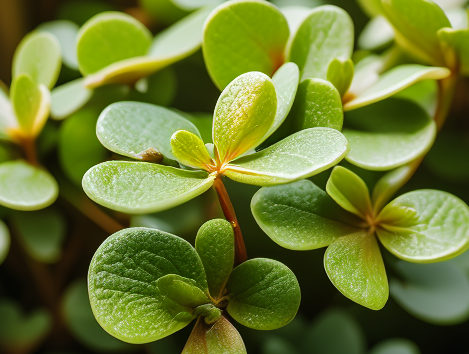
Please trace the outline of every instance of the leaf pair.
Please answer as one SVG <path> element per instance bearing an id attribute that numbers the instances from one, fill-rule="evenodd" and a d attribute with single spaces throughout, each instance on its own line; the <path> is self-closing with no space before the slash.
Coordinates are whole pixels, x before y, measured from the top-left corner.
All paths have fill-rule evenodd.
<path id="1" fill-rule="evenodd" d="M 377 239 L 392 253 L 403 260 L 418 263 L 431 263 L 450 259 L 465 251 L 469 246 L 469 207 L 459 199 L 447 193 L 430 190 L 424 190 L 407 193 L 386 204 L 390 198 L 405 182 L 406 174 L 399 170 L 393 171 L 382 178 L 375 187 L 372 198 L 368 195 L 368 190 L 363 180 L 350 171 L 342 167 L 335 167 L 326 186 L 327 194 L 309 181 L 303 181 L 288 185 L 260 189 L 252 200 L 252 210 L 258 224 L 275 242 L 286 248 L 298 250 L 309 250 L 328 246 L 324 258 L 325 269 L 331 281 L 345 296 L 366 307 L 377 310 L 384 306 L 388 297 L 388 282 Z"/>
<path id="2" fill-rule="evenodd" d="M 125 229 L 111 236 L 100 246 L 91 262 L 88 281 L 91 305 L 98 322 L 110 334 L 128 343 L 146 343 L 163 338 L 185 327 L 194 319 L 198 320 L 183 353 L 246 353 L 244 345 L 240 336 L 224 315 L 224 311 L 241 324 L 251 328 L 265 330 L 279 328 L 290 322 L 297 312 L 300 301 L 300 289 L 294 274 L 281 263 L 266 259 L 255 259 L 245 262 L 233 269 L 234 255 L 234 235 L 231 225 L 223 220 L 212 220 L 203 225 L 197 234 L 196 249 L 179 237 L 153 229 L 137 228 Z"/>
<path id="3" fill-rule="evenodd" d="M 186 119 L 174 112 L 157 106 L 132 102 L 116 103 L 105 109 L 98 120 L 97 135 L 104 146 L 117 153 L 142 161 L 138 162 L 115 161 L 102 163 L 89 170 L 83 178 L 83 188 L 90 198 L 105 206 L 128 213 L 143 213 L 160 211 L 183 203 L 203 193 L 212 185 L 215 178 L 225 175 L 239 182 L 264 186 L 289 182 L 314 175 L 338 163 L 347 152 L 347 141 L 339 131 L 327 128 L 305 129 L 259 152 L 253 150 L 279 127 L 287 115 L 296 91 L 298 71 L 294 64 L 286 64 L 276 75 L 273 80 L 259 72 L 247 73 L 234 80 L 222 93 L 216 105 L 213 123 L 214 156 L 207 150 L 196 127 Z M 147 161 L 178 165 L 176 159 L 183 165 L 203 171 L 190 170 L 142 162 Z"/>

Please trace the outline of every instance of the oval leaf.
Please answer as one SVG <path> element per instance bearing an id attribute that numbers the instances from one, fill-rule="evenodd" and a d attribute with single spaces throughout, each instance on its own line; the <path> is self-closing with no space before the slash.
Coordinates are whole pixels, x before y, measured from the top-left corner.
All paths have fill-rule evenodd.
<path id="1" fill-rule="evenodd" d="M 180 163 L 193 168 L 209 171 L 215 169 L 215 164 L 203 142 L 198 136 L 187 131 L 180 130 L 172 135 L 171 140 L 172 153 Z"/>
<path id="2" fill-rule="evenodd" d="M 209 289 L 200 289 L 197 285 L 196 281 L 174 274 L 168 274 L 159 278 L 155 283 L 160 293 L 181 306 L 193 309 L 198 306 L 209 303 L 211 301 L 204 292 Z"/>
<path id="3" fill-rule="evenodd" d="M 73 80 L 52 90 L 51 97 L 51 117 L 57 120 L 60 120 L 65 118 L 72 114 L 81 108 L 90 100 L 93 95 L 93 90 L 89 89 L 84 86 L 84 78 L 78 78 L 80 79 Z"/>

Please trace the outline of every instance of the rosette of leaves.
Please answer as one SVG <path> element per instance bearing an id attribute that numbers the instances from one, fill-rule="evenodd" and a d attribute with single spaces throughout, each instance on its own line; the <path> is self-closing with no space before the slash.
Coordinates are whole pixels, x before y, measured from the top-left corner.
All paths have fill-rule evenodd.
<path id="1" fill-rule="evenodd" d="M 11 160 L 0 164 L 0 204 L 13 209 L 22 210 L 36 210 L 41 209 L 53 203 L 57 197 L 58 191 L 57 183 L 50 173 L 40 166 L 36 156 L 36 140 L 43 128 L 49 116 L 51 99 L 49 89 L 53 87 L 58 77 L 61 65 L 61 53 L 59 44 L 55 37 L 47 33 L 33 32 L 25 37 L 19 45 L 14 55 L 12 75 L 13 79 L 10 92 L 4 86 L 0 84 L 0 138 L 19 146 L 22 150 L 26 159 Z"/>
<path id="2" fill-rule="evenodd" d="M 54 117 L 58 119 L 64 118 L 79 109 L 91 99 L 96 88 L 110 84 L 121 84 L 143 86 L 147 85 L 144 79 L 152 74 L 165 68 L 174 63 L 187 57 L 197 51 L 201 44 L 203 23 L 213 7 L 204 7 L 189 15 L 153 38 L 151 32 L 140 22 L 131 16 L 120 12 L 104 12 L 93 17 L 80 28 L 76 35 L 76 52 L 78 68 L 83 77 L 69 82 L 55 89 L 52 96 L 52 112 Z"/>
<path id="3" fill-rule="evenodd" d="M 247 261 L 233 268 L 235 252 L 233 227 L 226 220 L 217 219 L 206 222 L 199 230 L 194 248 L 186 241 L 176 236 L 153 229 L 141 228 L 124 229 L 110 236 L 99 248 L 94 256 L 89 269 L 88 285 L 92 310 L 98 322 L 107 332 L 123 341 L 136 344 L 152 342 L 170 335 L 196 320 L 195 326 L 182 353 L 247 353 L 244 344 L 236 329 L 227 318 L 226 313 L 237 322 L 247 327 L 259 330 L 272 330 L 288 324 L 294 317 L 299 307 L 301 294 L 295 275 L 283 264 L 273 260 L 260 258 Z"/>
<path id="4" fill-rule="evenodd" d="M 325 192 L 309 181 L 301 181 L 289 185 L 264 188 L 257 192 L 252 201 L 252 210 L 256 220 L 263 230 L 277 243 L 283 247 L 294 250 L 310 250 L 328 246 L 324 258 L 324 266 L 330 280 L 343 295 L 360 304 L 371 309 L 378 310 L 384 306 L 388 298 L 389 290 L 388 281 L 378 241 L 389 251 L 397 257 L 408 262 L 421 263 L 441 262 L 459 255 L 469 247 L 469 208 L 464 202 L 451 194 L 434 190 L 418 190 L 404 194 L 387 203 L 394 193 L 405 183 L 406 167 L 395 170 L 383 176 L 376 185 L 371 197 L 363 180 L 345 167 L 335 167 L 327 183 Z"/>
<path id="5" fill-rule="evenodd" d="M 315 127 L 327 127 L 341 130 L 344 122 L 343 112 L 358 109 L 386 99 L 422 80 L 433 79 L 444 79 L 451 74 L 446 67 L 435 67 L 413 64 L 400 65 L 380 75 L 384 68 L 382 59 L 371 57 L 361 61 L 356 68 L 350 58 L 353 50 L 354 30 L 352 21 L 346 11 L 334 6 L 320 6 L 313 9 L 298 9 L 295 16 L 291 16 L 265 1 L 255 0 L 239 0 L 225 3 L 215 9 L 205 23 L 203 49 L 207 69 L 215 84 L 222 89 L 237 76 L 246 72 L 256 70 L 271 76 L 286 62 L 296 63 L 300 70 L 300 83 L 291 116 L 294 131 Z M 426 153 L 434 140 L 435 126 L 429 116 L 412 105 L 400 110 L 398 115 L 403 119 L 395 122 L 395 115 L 389 113 L 389 108 L 399 102 L 388 102 L 361 109 L 345 119 L 344 135 L 349 139 L 350 151 L 346 159 L 353 164 L 369 170 L 389 170 L 403 165 Z"/>
<path id="6" fill-rule="evenodd" d="M 108 161 L 91 168 L 83 177 L 83 187 L 88 196 L 96 202 L 112 209 L 133 214 L 139 214 L 160 211 L 183 203 L 203 193 L 215 183 L 220 183 L 222 175 L 243 183 L 264 186 L 286 183 L 314 175 L 338 163 L 347 152 L 347 141 L 339 131 L 328 128 L 313 128 L 303 130 L 259 152 L 253 150 L 276 130 L 288 113 L 296 90 L 295 64 L 287 64 L 272 80 L 264 74 L 257 72 L 247 73 L 235 79 L 222 93 L 215 108 L 212 137 L 214 144 L 205 146 L 196 127 L 186 119 L 174 112 L 160 107 L 141 103 L 125 102 L 112 104 L 100 116 L 97 126 L 97 135 L 102 144 L 110 150 L 139 161 Z M 173 166 L 158 164 L 153 162 L 165 163 Z"/>

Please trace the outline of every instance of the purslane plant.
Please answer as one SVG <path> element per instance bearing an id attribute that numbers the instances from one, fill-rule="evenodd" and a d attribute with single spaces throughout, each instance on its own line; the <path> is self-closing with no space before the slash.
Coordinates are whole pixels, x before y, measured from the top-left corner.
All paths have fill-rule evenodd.
<path id="1" fill-rule="evenodd" d="M 176 236 L 153 229 L 141 228 L 125 229 L 110 236 L 97 250 L 90 265 L 88 280 L 91 305 L 96 319 L 106 331 L 121 340 L 131 343 L 148 343 L 165 337 L 185 327 L 196 318 L 196 323 L 191 335 L 182 353 L 242 354 L 247 352 L 238 332 L 226 317 L 226 313 L 242 325 L 259 330 L 270 330 L 279 328 L 289 323 L 294 317 L 299 307 L 301 294 L 295 275 L 283 264 L 273 260 L 261 258 L 251 259 L 234 268 L 235 254 L 235 241 L 232 225 L 224 220 L 216 219 L 207 222 L 200 228 L 195 243 L 195 249 L 186 241 Z"/>

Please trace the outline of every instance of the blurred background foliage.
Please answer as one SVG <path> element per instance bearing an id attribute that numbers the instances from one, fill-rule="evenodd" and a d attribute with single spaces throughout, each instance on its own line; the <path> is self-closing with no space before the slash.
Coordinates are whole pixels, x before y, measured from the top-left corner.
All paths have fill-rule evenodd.
<path id="1" fill-rule="evenodd" d="M 100 208 L 85 197 L 81 189 L 81 177 L 88 168 L 113 156 L 96 139 L 95 126 L 100 112 L 110 103 L 122 100 L 135 100 L 173 107 L 203 118 L 213 111 L 219 92 L 208 76 L 200 50 L 193 55 L 152 76 L 146 94 L 121 86 L 100 88 L 90 103 L 63 122 L 49 120 L 39 140 L 39 155 L 60 183 L 60 197 L 53 206 L 38 212 L 13 212 L 1 207 L 0 215 L 8 221 L 12 235 L 11 249 L 0 269 L 0 353 L 84 353 L 88 352 L 176 354 L 180 352 L 189 333 L 189 328 L 159 342 L 143 346 L 125 344 L 106 334 L 95 321 L 88 302 L 85 279 L 90 261 L 95 251 L 105 238 L 122 226 L 147 226 L 174 233 L 193 243 L 198 228 L 204 221 L 222 215 L 212 190 L 189 203 L 158 214 L 131 217 Z M 294 353 L 340 354 L 370 353 L 374 354 L 469 353 L 469 257 L 466 253 L 440 266 L 415 265 L 399 261 L 386 252 L 384 256 L 390 272 L 391 298 L 383 310 L 375 312 L 355 304 L 340 294 L 328 280 L 322 264 L 324 250 L 293 252 L 276 245 L 256 225 L 249 206 L 257 187 L 232 183 L 228 179 L 227 185 L 243 231 L 249 256 L 272 258 L 285 263 L 298 277 L 302 290 L 302 304 L 298 317 L 285 328 L 267 333 L 239 328 L 250 353 L 275 354 Z M 42 23 L 58 19 L 69 20 L 80 26 L 95 14 L 110 10 L 122 11 L 136 17 L 155 34 L 188 14 L 188 10 L 177 7 L 169 0 L 0 0 L 0 81 L 11 82 L 11 64 L 14 50 L 23 37 Z M 469 120 L 469 88 L 467 79 L 460 79 L 450 117 L 420 169 L 400 192 L 427 188 L 438 189 L 453 193 L 469 204 Z M 302 5 L 311 7 L 326 3 L 343 7 L 353 18 L 357 39 L 369 19 L 355 0 L 271 0 L 278 6 Z M 362 170 L 343 162 L 348 167 L 360 175 L 371 189 L 382 173 Z M 63 65 L 57 86 L 80 76 L 79 72 Z M 0 160 L 6 160 L 15 152 L 0 144 Z M 324 187 L 330 171 L 312 178 L 319 186 Z M 200 131 L 209 137 L 210 121 L 209 115 Z M 415 96 L 420 88 L 412 87 Z M 387 50 L 386 43 L 378 51 Z"/>

